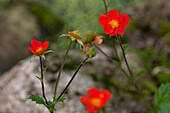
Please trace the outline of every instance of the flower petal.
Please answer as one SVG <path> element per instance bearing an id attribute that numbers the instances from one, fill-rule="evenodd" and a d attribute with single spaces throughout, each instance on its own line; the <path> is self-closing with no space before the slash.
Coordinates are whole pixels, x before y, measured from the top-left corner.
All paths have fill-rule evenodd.
<path id="1" fill-rule="evenodd" d="M 104 26 L 106 23 L 109 23 L 109 17 L 108 19 L 107 15 L 101 14 L 103 15 L 100 15 L 98 20 L 100 25 Z"/>
<path id="2" fill-rule="evenodd" d="M 105 24 L 104 27 L 103 27 L 106 34 L 109 34 L 113 32 L 113 28 L 108 24 Z"/>
<path id="3" fill-rule="evenodd" d="M 89 43 L 88 43 L 84 46 L 83 51 L 85 54 L 87 50 L 89 45 L 91 44 Z"/>
<path id="4" fill-rule="evenodd" d="M 115 36 L 118 32 L 118 28 L 115 28 L 112 33 L 110 33 L 111 36 Z"/>
<path id="5" fill-rule="evenodd" d="M 90 105 L 90 99 L 89 98 L 84 96 L 84 98 L 83 96 L 80 100 L 83 104 L 88 105 Z"/>
<path id="6" fill-rule="evenodd" d="M 123 35 L 125 30 L 125 27 L 120 27 L 118 30 L 118 34 Z"/>
<path id="7" fill-rule="evenodd" d="M 31 45 L 35 50 L 37 46 L 37 42 L 38 43 L 36 39 L 34 39 L 31 41 Z"/>
<path id="8" fill-rule="evenodd" d="M 121 23 L 119 23 L 123 26 L 127 26 L 129 24 L 130 20 L 128 15 L 127 14 L 123 14 L 123 19 Z"/>
<path id="9" fill-rule="evenodd" d="M 47 49 L 49 45 L 49 42 L 47 41 L 45 41 L 43 45 L 45 49 L 46 48 Z"/>
<path id="10" fill-rule="evenodd" d="M 109 100 L 111 98 L 111 94 L 108 90 L 105 90 L 101 91 L 102 96 L 101 99 Z"/>
<path id="11" fill-rule="evenodd" d="M 119 18 L 118 21 L 120 24 L 123 20 L 123 15 L 121 14 L 119 14 Z"/>
<path id="12" fill-rule="evenodd" d="M 34 55 L 35 52 L 34 48 L 30 46 L 28 48 Z"/>
<path id="13" fill-rule="evenodd" d="M 94 97 L 98 98 L 99 96 L 100 91 L 96 88 L 91 88 L 91 89 L 87 91 L 87 95 L 88 94 L 90 98 L 93 97 Z"/>
<path id="14" fill-rule="evenodd" d="M 119 11 L 118 13 L 117 9 L 111 9 L 113 10 L 109 11 L 107 15 L 113 20 L 115 20 L 119 19 Z"/>
<path id="15" fill-rule="evenodd" d="M 100 35 L 96 35 L 95 40 L 95 41 L 97 44 L 101 44 L 103 41 L 102 37 Z"/>
<path id="16" fill-rule="evenodd" d="M 93 113 L 99 111 L 100 108 L 99 108 L 92 106 L 87 106 L 86 109 L 87 112 Z"/>

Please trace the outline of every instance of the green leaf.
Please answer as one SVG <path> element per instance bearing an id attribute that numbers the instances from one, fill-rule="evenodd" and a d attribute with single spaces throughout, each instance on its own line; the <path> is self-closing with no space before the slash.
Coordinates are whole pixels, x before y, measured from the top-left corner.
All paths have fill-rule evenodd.
<path id="1" fill-rule="evenodd" d="M 168 84 L 162 84 L 159 89 L 155 92 L 154 98 L 155 100 L 155 104 L 154 109 L 158 110 L 159 107 L 163 104 L 169 101 L 170 101 L 170 83 L 166 83 Z"/>
<path id="2" fill-rule="evenodd" d="M 43 75 L 44 73 L 47 69 L 49 65 L 49 64 L 44 68 L 43 69 Z"/>
<path id="3" fill-rule="evenodd" d="M 123 47 L 123 49 L 125 52 L 128 46 L 128 44 L 125 44 Z"/>
<path id="4" fill-rule="evenodd" d="M 77 41 L 80 45 L 84 47 L 84 45 L 82 41 L 82 40 L 77 39 Z"/>
<path id="5" fill-rule="evenodd" d="M 119 55 L 120 57 L 120 59 L 122 62 L 124 58 L 123 53 L 124 52 L 120 51 Z"/>
<path id="6" fill-rule="evenodd" d="M 170 111 L 170 102 L 163 104 L 160 106 L 160 111 L 159 109 L 158 113 L 169 113 Z"/>
<path id="7" fill-rule="evenodd" d="M 138 77 L 145 72 L 147 71 L 144 69 L 141 70 L 133 77 L 136 78 Z"/>
<path id="8" fill-rule="evenodd" d="M 42 105 L 46 106 L 46 104 L 42 97 L 41 97 L 37 95 L 30 94 L 29 100 L 30 99 L 38 104 L 42 104 Z"/>
<path id="9" fill-rule="evenodd" d="M 69 37 L 71 35 L 67 34 L 63 34 L 58 37 Z"/>
<path id="10" fill-rule="evenodd" d="M 38 78 L 42 83 L 43 79 L 37 76 L 35 77 Z"/>
<path id="11" fill-rule="evenodd" d="M 50 111 L 52 111 L 56 110 L 53 105 L 53 102 L 52 101 L 48 101 L 49 106 L 48 104 L 47 107 Z"/>
<path id="12" fill-rule="evenodd" d="M 54 97 L 53 97 L 55 105 L 57 102 L 64 102 L 65 99 L 66 101 L 66 96 L 64 95 L 60 97 L 58 101 L 57 98 L 60 96 L 57 96 L 54 100 Z"/>
<path id="13" fill-rule="evenodd" d="M 121 65 L 118 61 L 114 60 L 113 59 L 113 63 L 118 66 L 121 67 Z"/>
<path id="14" fill-rule="evenodd" d="M 30 61 L 31 64 L 32 60 L 38 55 L 33 55 Z"/>

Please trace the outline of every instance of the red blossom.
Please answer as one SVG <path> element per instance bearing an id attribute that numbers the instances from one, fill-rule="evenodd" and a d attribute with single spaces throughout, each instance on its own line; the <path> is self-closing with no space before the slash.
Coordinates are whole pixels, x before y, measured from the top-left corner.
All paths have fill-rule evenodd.
<path id="1" fill-rule="evenodd" d="M 102 25 L 106 34 L 110 34 L 111 36 L 115 36 L 117 34 L 123 35 L 125 30 L 125 26 L 127 26 L 128 25 L 130 20 L 128 15 L 126 14 L 121 14 L 115 9 L 113 9 L 107 13 L 107 15 L 102 14 L 102 16 L 101 14 L 98 20 L 100 25 Z"/>
<path id="2" fill-rule="evenodd" d="M 38 41 L 35 39 L 34 38 L 31 42 L 31 46 L 28 47 L 29 50 L 35 55 L 40 55 L 44 53 L 47 49 L 49 45 L 49 43 L 50 42 L 46 41 L 43 43 L 39 41 Z"/>
<path id="3" fill-rule="evenodd" d="M 98 111 L 107 104 L 107 101 L 111 98 L 111 94 L 108 90 L 104 90 L 100 91 L 100 90 L 96 88 L 92 88 L 87 91 L 88 96 L 87 97 L 85 96 L 80 99 L 82 103 L 86 106 L 86 111 L 90 113 L 93 113 Z"/>

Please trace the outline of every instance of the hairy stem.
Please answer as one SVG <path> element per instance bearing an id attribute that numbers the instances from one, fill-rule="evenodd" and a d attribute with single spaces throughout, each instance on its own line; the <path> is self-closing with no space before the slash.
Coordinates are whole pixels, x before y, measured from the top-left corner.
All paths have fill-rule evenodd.
<path id="1" fill-rule="evenodd" d="M 65 57 L 64 55 L 64 59 L 61 66 L 59 71 L 58 76 L 55 87 L 54 95 L 54 99 L 56 98 L 56 95 L 59 81 L 63 67 L 64 67 L 65 61 L 67 57 L 72 44 L 72 40 L 71 40 L 66 52 Z M 53 101 L 54 101 L 54 100 L 53 100 Z"/>
<path id="2" fill-rule="evenodd" d="M 65 92 L 68 88 L 72 82 L 76 75 L 79 71 L 82 66 L 89 58 L 87 57 L 79 66 L 75 72 L 70 80 L 62 92 L 57 99 L 58 101 Z"/>
<path id="3" fill-rule="evenodd" d="M 114 41 L 113 37 L 111 37 L 112 42 L 113 46 L 113 48 L 115 52 L 117 59 L 119 62 L 120 63 L 121 63 L 120 59 L 118 55 L 118 54 Z"/>
<path id="4" fill-rule="evenodd" d="M 43 80 L 44 82 L 43 77 L 43 72 L 42 59 L 43 58 L 39 57 L 40 59 L 40 63 L 41 73 L 41 77 L 42 81 L 41 79 L 42 91 L 43 97 L 47 105 L 49 105 L 45 95 L 45 92 L 44 84 Z"/>
<path id="5" fill-rule="evenodd" d="M 103 0 L 105 9 L 106 15 L 107 13 L 107 7 L 106 2 L 107 1 Z"/>
<path id="6" fill-rule="evenodd" d="M 131 70 L 127 61 L 125 53 L 121 42 L 120 37 L 121 36 L 117 35 L 118 36 L 119 44 L 123 53 L 123 55 L 127 68 L 132 79 L 133 79 L 133 76 Z"/>

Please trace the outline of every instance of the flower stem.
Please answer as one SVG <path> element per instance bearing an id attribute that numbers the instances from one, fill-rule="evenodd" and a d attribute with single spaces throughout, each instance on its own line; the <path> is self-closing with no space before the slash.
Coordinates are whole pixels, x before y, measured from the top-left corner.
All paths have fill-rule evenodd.
<path id="1" fill-rule="evenodd" d="M 64 59 L 60 68 L 58 76 L 56 83 L 54 94 L 54 99 L 56 98 L 56 95 L 59 81 L 63 67 L 64 67 L 65 61 L 68 55 L 70 48 L 72 44 L 72 40 L 71 40 L 65 55 L 64 58 Z M 54 100 L 53 100 L 53 101 L 54 101 Z"/>
<path id="2" fill-rule="evenodd" d="M 45 91 L 43 79 L 43 73 L 42 60 L 41 56 L 39 56 L 40 60 L 40 64 L 41 72 L 41 77 L 42 81 L 41 79 L 42 91 L 43 97 L 47 105 L 49 105 L 45 95 Z"/>
<path id="3" fill-rule="evenodd" d="M 123 55 L 127 68 L 132 79 L 133 79 L 133 75 L 130 68 L 126 58 L 124 50 L 121 42 L 119 34 L 118 36 L 117 34 L 118 38 L 119 44 L 123 53 Z"/>
<path id="4" fill-rule="evenodd" d="M 121 66 L 114 62 L 114 60 L 110 57 L 102 50 L 95 44 L 95 47 L 104 55 L 111 61 L 118 67 L 119 67 L 119 68 L 129 79 L 129 76 L 126 72 Z"/>
<path id="5" fill-rule="evenodd" d="M 103 113 L 103 112 L 102 108 L 100 111 L 99 109 L 99 113 Z"/>
<path id="6" fill-rule="evenodd" d="M 65 92 L 68 88 L 72 82 L 76 75 L 79 71 L 82 66 L 89 58 L 87 57 L 79 66 L 75 72 L 70 80 L 62 92 L 57 99 L 58 101 Z"/>
<path id="7" fill-rule="evenodd" d="M 107 1 L 103 0 L 105 8 L 105 11 L 107 15 L 107 7 L 106 2 Z"/>
<path id="8" fill-rule="evenodd" d="M 118 54 L 114 41 L 113 37 L 111 37 L 112 42 L 113 46 L 113 48 L 115 52 L 117 59 L 119 62 L 120 64 L 121 62 L 118 55 Z"/>

